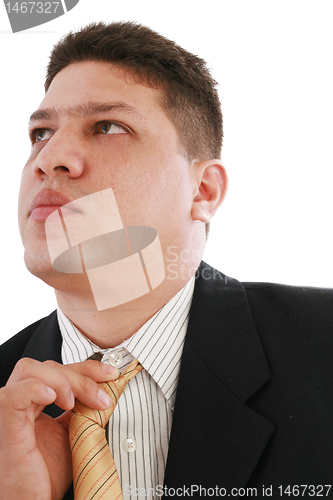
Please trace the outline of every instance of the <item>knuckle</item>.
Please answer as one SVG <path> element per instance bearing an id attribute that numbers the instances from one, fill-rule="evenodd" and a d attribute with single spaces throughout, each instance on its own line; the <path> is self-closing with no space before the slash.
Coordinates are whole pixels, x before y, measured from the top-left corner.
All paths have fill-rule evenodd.
<path id="1" fill-rule="evenodd" d="M 27 387 L 30 393 L 38 393 L 36 392 L 40 391 L 42 384 L 39 380 L 34 378 L 31 378 L 26 380 L 28 386 L 29 387 Z"/>
<path id="2" fill-rule="evenodd" d="M 87 359 L 83 361 L 79 365 L 85 369 L 90 368 L 93 366 L 94 366 L 95 361 L 90 359 Z"/>
<path id="3" fill-rule="evenodd" d="M 83 371 L 88 374 L 93 373 L 97 369 L 95 368 L 99 369 L 98 368 L 101 363 L 95 360 L 88 359 L 84 361 L 83 360 L 82 365 Z"/>
<path id="4" fill-rule="evenodd" d="M 69 383 L 66 370 L 64 366 L 52 360 L 47 360 L 43 362 L 43 364 L 52 369 L 56 371 L 54 374 L 55 375 L 57 380 L 62 384 L 69 384 Z"/>
<path id="5" fill-rule="evenodd" d="M 53 360 L 47 360 L 43 362 L 43 364 L 52 368 L 58 368 L 60 367 L 59 363 L 58 363 Z"/>
<path id="6" fill-rule="evenodd" d="M 95 361 L 90 359 L 87 359 L 83 361 L 82 364 L 84 366 L 90 367 L 92 364 L 93 363 L 94 365 Z"/>
<path id="7" fill-rule="evenodd" d="M 86 376 L 82 376 L 81 381 L 81 387 L 85 393 L 90 393 L 95 389 L 96 383 L 90 378 Z"/>
<path id="8" fill-rule="evenodd" d="M 16 364 L 14 370 L 19 374 L 23 374 L 28 371 L 35 365 L 36 361 L 30 358 L 24 357 L 26 358 L 21 358 Z"/>

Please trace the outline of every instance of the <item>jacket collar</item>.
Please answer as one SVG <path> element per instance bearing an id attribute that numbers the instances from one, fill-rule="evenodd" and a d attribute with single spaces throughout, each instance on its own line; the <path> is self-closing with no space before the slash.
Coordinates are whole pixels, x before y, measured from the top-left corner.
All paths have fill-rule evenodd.
<path id="1" fill-rule="evenodd" d="M 62 340 L 58 324 L 57 315 L 56 310 L 47 317 L 42 320 L 27 344 L 23 353 L 22 357 L 29 357 L 42 362 L 48 360 L 54 360 L 61 364 L 61 350 Z"/>

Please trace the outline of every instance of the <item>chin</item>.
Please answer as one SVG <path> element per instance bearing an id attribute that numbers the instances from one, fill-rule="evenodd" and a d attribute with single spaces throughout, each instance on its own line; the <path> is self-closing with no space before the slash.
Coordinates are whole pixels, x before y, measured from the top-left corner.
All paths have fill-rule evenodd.
<path id="1" fill-rule="evenodd" d="M 53 268 L 49 256 L 44 256 L 37 253 L 33 253 L 25 251 L 24 258 L 25 264 L 29 272 L 35 276 L 47 282 L 47 279 L 53 277 L 51 276 L 55 274 L 59 274 Z"/>
<path id="2" fill-rule="evenodd" d="M 35 238 L 33 239 L 26 239 L 24 242 L 25 251 L 24 254 L 24 260 L 26 267 L 30 273 L 49 284 L 53 287 L 53 282 L 58 280 L 57 277 L 60 273 L 56 272 L 53 267 L 50 258 L 45 239 L 43 238 L 39 239 Z"/>
<path id="3" fill-rule="evenodd" d="M 45 257 L 34 254 L 32 255 L 25 251 L 25 264 L 30 273 L 43 281 L 57 291 L 61 292 L 78 293 L 83 294 L 86 289 L 91 296 L 90 286 L 86 273 L 79 274 L 73 273 L 72 274 L 66 273 L 61 273 L 55 270 L 52 266 L 48 255 Z"/>

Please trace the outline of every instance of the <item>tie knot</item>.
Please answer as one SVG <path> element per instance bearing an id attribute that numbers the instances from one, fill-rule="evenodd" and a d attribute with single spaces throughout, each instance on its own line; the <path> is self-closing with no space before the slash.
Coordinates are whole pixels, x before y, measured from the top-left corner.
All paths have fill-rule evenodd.
<path id="1" fill-rule="evenodd" d="M 111 397 L 112 403 L 110 407 L 106 410 L 96 410 L 89 407 L 77 400 L 75 405 L 72 411 L 74 415 L 83 417 L 90 420 L 95 423 L 104 428 L 108 422 L 112 414 L 121 395 L 129 381 L 140 372 L 143 368 L 139 361 L 134 358 L 124 371 L 116 380 L 107 382 L 100 383 L 99 386 Z"/>

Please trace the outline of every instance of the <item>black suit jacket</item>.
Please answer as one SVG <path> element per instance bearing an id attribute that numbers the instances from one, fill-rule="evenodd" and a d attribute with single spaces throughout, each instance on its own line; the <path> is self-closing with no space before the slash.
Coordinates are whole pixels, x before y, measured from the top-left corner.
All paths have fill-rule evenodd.
<path id="1" fill-rule="evenodd" d="M 239 283 L 203 263 L 198 271 L 182 359 L 164 484 L 170 496 L 178 488 L 178 496 L 204 497 L 204 487 L 208 496 L 218 498 L 229 495 L 235 498 L 236 488 L 241 488 L 239 497 L 276 498 L 294 498 L 283 490 L 289 486 L 308 485 L 299 489 L 301 498 L 318 497 L 333 498 L 333 489 L 320 486 L 333 484 L 333 290 L 289 286 L 259 283 Z M 41 360 L 53 359 L 60 362 L 61 339 L 55 311 L 49 316 L 28 327 L 0 347 L 1 376 L 0 385 L 5 384 L 17 360 L 25 356 Z M 53 417 L 62 412 L 53 404 L 44 410 Z M 73 497 L 68 493 L 66 500 Z"/>

